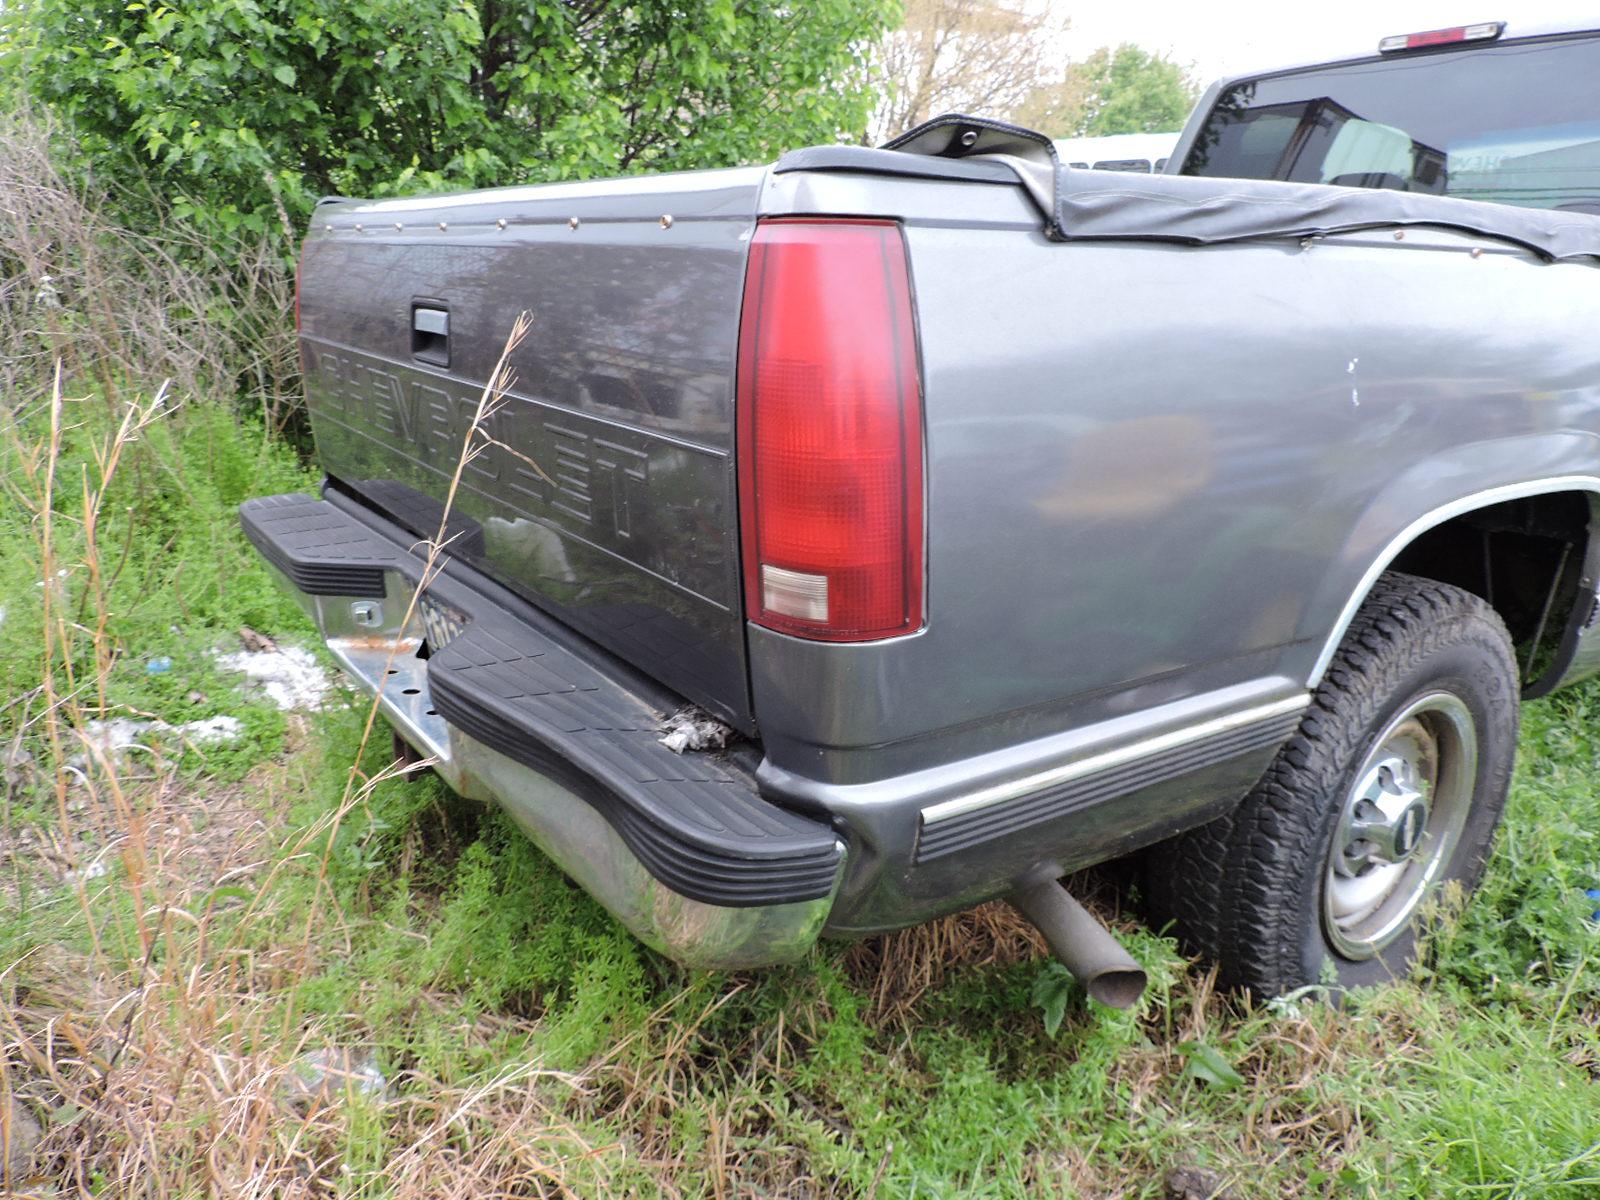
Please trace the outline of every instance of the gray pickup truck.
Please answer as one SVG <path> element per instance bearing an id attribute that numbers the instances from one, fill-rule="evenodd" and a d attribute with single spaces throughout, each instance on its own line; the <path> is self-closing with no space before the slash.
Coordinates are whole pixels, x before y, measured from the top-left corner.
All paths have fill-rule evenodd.
<path id="1" fill-rule="evenodd" d="M 1419 45 L 1326 69 L 1309 92 L 1275 76 L 1214 88 L 1165 176 L 1118 175 L 1063 167 L 1046 137 L 975 117 L 945 116 L 882 149 L 816 146 L 762 167 L 319 206 L 299 265 L 298 330 L 323 491 L 244 504 L 245 533 L 306 606 L 332 653 L 454 789 L 502 804 L 553 859 L 651 947 L 688 964 L 739 968 L 796 959 L 818 939 L 887 931 L 1002 896 L 1019 905 L 1099 999 L 1131 1003 L 1143 976 L 1058 882 L 1076 868 L 1141 851 L 1143 900 L 1236 984 L 1267 995 L 1316 981 L 1361 984 L 1407 968 L 1423 899 L 1444 880 L 1474 883 L 1507 794 L 1521 696 L 1539 696 L 1600 668 L 1600 238 L 1595 40 L 1510 38 Z M 1334 177 L 1221 178 L 1317 136 Z M 1530 107 L 1494 90 L 1498 67 L 1583 82 Z M 480 405 L 510 329 L 530 314 L 500 400 Z M 1472 54 L 1476 68 L 1387 91 L 1390 62 L 1424 75 Z"/>

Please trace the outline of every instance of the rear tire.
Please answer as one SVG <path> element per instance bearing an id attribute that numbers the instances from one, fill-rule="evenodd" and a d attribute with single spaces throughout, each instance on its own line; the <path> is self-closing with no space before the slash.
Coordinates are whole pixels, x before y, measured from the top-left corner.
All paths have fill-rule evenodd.
<path id="1" fill-rule="evenodd" d="M 1359 611 L 1294 735 L 1243 803 L 1231 815 L 1147 851 L 1141 888 L 1153 923 L 1170 925 L 1184 947 L 1218 964 L 1220 983 L 1266 997 L 1318 982 L 1341 988 L 1369 985 L 1407 974 L 1415 957 L 1419 905 L 1444 882 L 1452 879 L 1469 891 L 1480 877 L 1507 794 L 1518 728 L 1519 676 L 1506 628 L 1486 602 L 1458 588 L 1395 572 L 1382 576 Z"/>

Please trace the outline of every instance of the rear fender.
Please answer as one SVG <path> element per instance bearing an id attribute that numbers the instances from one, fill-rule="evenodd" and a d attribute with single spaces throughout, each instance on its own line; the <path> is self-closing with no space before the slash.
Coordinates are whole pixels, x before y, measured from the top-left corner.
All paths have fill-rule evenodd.
<path id="1" fill-rule="evenodd" d="M 1528 693 L 1538 696 L 1600 669 L 1600 637 L 1591 637 L 1600 569 L 1600 475 L 1594 472 L 1600 459 L 1600 437 L 1569 430 L 1457 447 L 1422 460 L 1397 477 L 1374 497 L 1344 544 L 1307 610 L 1302 635 L 1317 651 L 1307 673 L 1307 687 L 1318 686 L 1355 615 L 1380 575 L 1421 535 L 1452 518 L 1513 499 L 1564 492 L 1584 492 L 1590 503 L 1590 535 L 1580 580 L 1578 602 L 1573 606 L 1557 659 Z"/>

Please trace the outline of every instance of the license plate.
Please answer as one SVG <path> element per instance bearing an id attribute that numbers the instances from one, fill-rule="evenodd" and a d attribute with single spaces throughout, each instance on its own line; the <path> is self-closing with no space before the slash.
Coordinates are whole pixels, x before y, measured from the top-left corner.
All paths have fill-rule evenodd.
<path id="1" fill-rule="evenodd" d="M 468 618 L 456 611 L 424 594 L 420 601 L 425 637 L 430 650 L 440 650 L 465 629 Z"/>

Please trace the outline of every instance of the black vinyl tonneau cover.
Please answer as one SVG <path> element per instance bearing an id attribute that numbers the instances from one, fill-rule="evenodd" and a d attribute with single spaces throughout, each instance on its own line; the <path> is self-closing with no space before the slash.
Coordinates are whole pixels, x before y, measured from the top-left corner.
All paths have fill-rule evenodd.
<path id="1" fill-rule="evenodd" d="M 985 182 L 1019 182 L 1039 206 L 1053 240 L 1150 240 L 1202 245 L 1272 237 L 1305 237 L 1407 225 L 1449 229 L 1518 245 L 1549 261 L 1600 259 L 1600 216 L 1538 209 L 1409 192 L 1258 180 L 1099 172 L 1073 169 L 1061 162 L 1049 137 L 1035 131 L 965 114 L 944 114 L 877 149 L 826 146 L 784 157 L 776 170 L 851 170 L 906 174 L 904 154 L 927 156 L 941 165 L 935 172 Z"/>
<path id="2" fill-rule="evenodd" d="M 1164 175 L 1111 175 L 1060 168 L 1071 177 L 1057 190 L 1059 215 L 1068 239 L 1142 238 L 1209 244 L 1264 237 L 1321 235 L 1400 226 L 1423 226 L 1448 229 L 1515 244 L 1549 261 L 1600 259 L 1600 217 L 1417 193 L 1289 182 Z"/>

